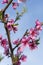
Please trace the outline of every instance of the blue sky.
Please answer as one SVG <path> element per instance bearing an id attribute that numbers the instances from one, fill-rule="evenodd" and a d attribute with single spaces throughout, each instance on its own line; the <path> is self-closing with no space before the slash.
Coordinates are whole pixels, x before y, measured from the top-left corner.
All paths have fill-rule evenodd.
<path id="1" fill-rule="evenodd" d="M 35 26 L 35 22 L 38 18 L 40 22 L 43 22 L 43 0 L 28 0 L 25 6 L 26 6 L 28 11 L 23 15 L 19 21 L 17 21 L 19 24 L 18 28 L 18 32 L 15 34 L 11 32 L 12 33 L 11 36 L 12 41 L 14 39 L 21 38 L 24 33 L 26 30 L 26 29 L 30 29 L 30 28 Z M 28 65 L 26 64 L 31 65 L 43 65 L 43 29 L 41 33 L 40 31 L 40 45 L 37 47 L 39 48 L 33 51 L 29 50 L 29 48 L 26 48 L 23 53 L 26 55 L 27 55 L 27 61 L 26 62 L 22 62 L 22 64 L 20 65 L 25 65 L 23 64 Z M 7 57 L 5 57 L 0 63 L 0 65 L 11 65 L 11 59 L 9 58 L 8 60 Z M 15 15 L 15 11 L 11 8 L 11 5 L 6 12 L 6 13 L 10 14 L 10 18 L 13 18 L 14 20 L 16 13 Z M 1 22 L 0 25 L 0 34 L 2 34 L 4 39 L 5 37 L 6 39 L 6 35 L 4 27 L 3 29 L 4 26 Z M 23 5 L 23 4 L 20 4 L 20 5 L 18 9 L 18 10 L 20 13 Z M 0 53 L 3 53 L 3 50 L 0 46 Z M 4 6 L 3 4 L 2 6 L 0 2 L 0 9 L 4 7 Z M 1 3 L 1 0 L 0 1 Z M 12 13 L 12 11 L 13 11 L 13 12 Z M 3 31 L 4 31 L 4 32 L 3 33 Z"/>

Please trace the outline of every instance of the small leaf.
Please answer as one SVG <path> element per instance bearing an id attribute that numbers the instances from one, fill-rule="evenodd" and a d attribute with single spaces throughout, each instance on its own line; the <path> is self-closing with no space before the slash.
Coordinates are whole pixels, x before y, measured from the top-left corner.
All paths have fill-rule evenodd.
<path id="1" fill-rule="evenodd" d="M 41 43 L 36 43 L 38 45 Z"/>
<path id="2" fill-rule="evenodd" d="M 18 26 L 18 22 L 17 24 L 13 24 L 12 26 Z"/>
<path id="3" fill-rule="evenodd" d="M 40 38 L 36 40 L 36 43 L 37 45 L 41 43 L 39 43 Z"/>
<path id="4" fill-rule="evenodd" d="M 12 59 L 13 63 L 16 63 L 18 61 L 18 57 L 17 56 L 13 56 Z"/>
<path id="5" fill-rule="evenodd" d="M 0 63 L 2 61 L 4 57 L 3 58 L 0 54 Z"/>
<path id="6" fill-rule="evenodd" d="M 15 21 L 19 20 L 20 18 L 20 16 L 17 16 Z"/>
<path id="7" fill-rule="evenodd" d="M 0 21 L 2 18 L 2 11 L 0 11 Z"/>
<path id="8" fill-rule="evenodd" d="M 35 41 L 39 41 L 41 39 L 39 38 Z"/>

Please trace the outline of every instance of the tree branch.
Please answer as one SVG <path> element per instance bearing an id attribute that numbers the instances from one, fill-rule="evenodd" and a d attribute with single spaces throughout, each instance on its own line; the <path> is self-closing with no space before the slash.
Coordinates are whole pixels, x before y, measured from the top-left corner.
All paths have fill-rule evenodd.
<path id="1" fill-rule="evenodd" d="M 7 24 L 4 24 L 7 36 L 9 44 L 9 46 L 11 53 L 11 57 L 13 54 L 13 52 L 11 42 L 10 37 L 10 33 L 7 28 L 6 25 Z"/>
<path id="2" fill-rule="evenodd" d="M 26 35 L 27 35 L 28 28 L 21 39 L 20 38 L 19 44 L 18 44 L 12 49 L 14 50 L 20 45 L 22 38 Z"/>
<path id="3" fill-rule="evenodd" d="M 5 7 L 3 11 L 4 14 L 6 10 L 12 2 L 14 0 L 10 0 L 9 2 Z"/>

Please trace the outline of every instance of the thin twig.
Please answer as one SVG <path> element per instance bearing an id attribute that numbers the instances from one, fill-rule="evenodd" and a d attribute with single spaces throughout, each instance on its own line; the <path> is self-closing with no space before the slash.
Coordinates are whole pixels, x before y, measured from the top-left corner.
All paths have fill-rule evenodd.
<path id="1" fill-rule="evenodd" d="M 12 49 L 14 50 L 19 46 L 22 39 L 26 34 L 27 34 L 28 28 L 21 39 L 20 38 L 19 44 L 18 44 Z"/>
<path id="2" fill-rule="evenodd" d="M 4 14 L 6 10 L 12 2 L 14 0 L 10 0 L 9 2 L 5 7 L 3 11 Z"/>
<path id="3" fill-rule="evenodd" d="M 11 53 L 12 56 L 13 54 L 13 52 L 11 42 L 10 37 L 10 33 L 7 28 L 6 25 L 7 24 L 3 24 L 5 25 L 6 34 L 8 39 L 9 46 Z"/>

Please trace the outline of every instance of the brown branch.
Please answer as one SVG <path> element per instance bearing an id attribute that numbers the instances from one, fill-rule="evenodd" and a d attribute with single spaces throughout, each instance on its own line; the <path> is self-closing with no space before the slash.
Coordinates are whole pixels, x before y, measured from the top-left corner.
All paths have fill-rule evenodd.
<path id="1" fill-rule="evenodd" d="M 26 35 L 27 35 L 28 28 L 21 39 L 20 38 L 19 44 L 18 44 L 12 49 L 14 50 L 20 45 L 22 38 Z"/>
<path id="2" fill-rule="evenodd" d="M 8 40 L 9 46 L 11 53 L 11 57 L 13 54 L 13 52 L 11 42 L 10 37 L 10 33 L 7 28 L 6 25 L 7 24 L 4 24 L 7 36 Z"/>
<path id="3" fill-rule="evenodd" d="M 3 11 L 4 14 L 6 10 L 12 2 L 14 0 L 10 0 L 9 2 L 5 7 Z"/>

